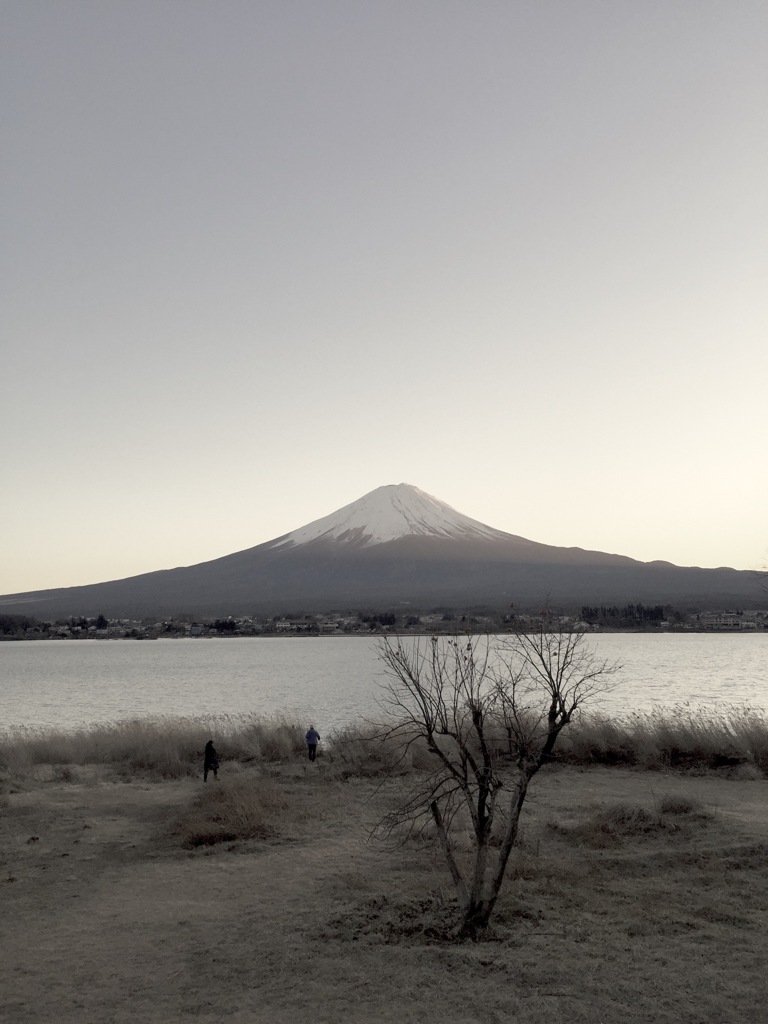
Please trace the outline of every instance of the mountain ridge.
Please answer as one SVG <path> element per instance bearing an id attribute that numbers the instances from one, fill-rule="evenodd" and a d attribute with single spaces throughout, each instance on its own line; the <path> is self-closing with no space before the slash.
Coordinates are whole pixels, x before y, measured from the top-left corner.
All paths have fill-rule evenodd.
<path id="1" fill-rule="evenodd" d="M 545 602 L 573 608 L 588 604 L 639 602 L 707 609 L 735 606 L 764 607 L 768 600 L 756 573 L 728 568 L 679 567 L 664 561 L 642 562 L 624 555 L 543 544 L 480 523 L 414 486 L 399 484 L 380 487 L 333 513 L 259 545 L 203 562 L 90 585 L 0 596 L 0 610 L 57 619 L 75 615 L 139 618 L 177 615 L 270 614 L 370 609 L 384 606 L 429 607 L 525 606 Z"/>

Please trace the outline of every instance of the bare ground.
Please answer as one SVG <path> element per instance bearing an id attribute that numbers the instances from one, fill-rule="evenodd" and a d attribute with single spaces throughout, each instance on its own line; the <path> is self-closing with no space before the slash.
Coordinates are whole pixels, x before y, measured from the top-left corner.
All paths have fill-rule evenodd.
<path id="1" fill-rule="evenodd" d="M 341 782 L 321 763 L 283 768 L 276 776 L 300 810 L 278 838 L 185 850 L 175 825 L 201 791 L 200 781 L 114 783 L 96 769 L 79 769 L 73 782 L 51 773 L 9 796 L 0 813 L 0 944 L 0 1018 L 16 1024 L 229 1022 L 323 1022 L 525 1024 L 737 1024 L 767 1020 L 768 782 L 757 780 L 675 776 L 615 769 L 548 770 L 535 782 L 525 813 L 525 830 L 488 941 L 468 946 L 444 941 L 452 912 L 450 881 L 430 845 L 413 841 L 393 849 L 367 840 L 370 828 L 402 782 L 387 783 L 377 795 L 372 781 Z M 645 808 L 654 820 L 648 828 L 606 831 L 597 824 L 600 812 L 615 805 Z M 672 794 L 701 801 L 704 813 L 662 815 L 658 808 Z"/>

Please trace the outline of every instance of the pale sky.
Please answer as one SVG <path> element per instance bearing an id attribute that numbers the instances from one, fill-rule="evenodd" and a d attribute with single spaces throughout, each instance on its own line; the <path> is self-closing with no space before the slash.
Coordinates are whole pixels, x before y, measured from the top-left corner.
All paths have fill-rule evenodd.
<path id="1" fill-rule="evenodd" d="M 410 482 L 480 522 L 538 541 L 692 565 L 755 568 L 768 562 L 768 4 L 760 0 L 313 0 L 4 0 L 0 5 L 2 272 L 0 388 L 0 593 L 92 583 L 207 560 L 264 542 L 330 513 L 382 484 Z"/>

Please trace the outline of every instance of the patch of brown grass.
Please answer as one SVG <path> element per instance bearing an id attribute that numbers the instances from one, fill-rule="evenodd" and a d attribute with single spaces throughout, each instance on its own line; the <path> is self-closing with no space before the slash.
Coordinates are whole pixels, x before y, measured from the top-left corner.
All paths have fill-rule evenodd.
<path id="1" fill-rule="evenodd" d="M 602 805 L 580 816 L 577 822 L 564 824 L 555 820 L 549 821 L 549 828 L 579 845 L 602 847 L 620 842 L 653 834 L 678 832 L 685 827 L 687 837 L 693 828 L 705 829 L 714 816 L 708 813 L 700 800 L 683 794 L 665 794 L 649 808 L 640 804 L 621 802 Z"/>
<path id="2" fill-rule="evenodd" d="M 291 808 L 291 801 L 284 787 L 279 787 L 273 779 L 250 774 L 219 782 L 212 782 L 206 785 L 188 810 L 176 822 L 173 831 L 183 846 L 190 847 L 208 846 L 238 840 L 274 838 L 286 830 L 286 819 Z"/>
<path id="3" fill-rule="evenodd" d="M 706 816 L 705 806 L 701 800 L 686 794 L 675 794 L 665 793 L 658 803 L 658 810 L 661 815 L 689 815 Z"/>

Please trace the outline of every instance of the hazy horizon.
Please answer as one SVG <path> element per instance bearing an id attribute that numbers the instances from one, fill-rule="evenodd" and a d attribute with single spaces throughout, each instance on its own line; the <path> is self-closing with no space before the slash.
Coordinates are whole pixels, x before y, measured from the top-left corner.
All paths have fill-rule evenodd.
<path id="1" fill-rule="evenodd" d="M 82 585 L 211 560 L 273 539 L 329 514 L 381 485 L 408 481 L 483 524 L 537 541 L 689 566 L 755 569 L 768 563 L 768 480 L 764 471 L 765 382 L 768 377 L 768 6 L 756 0 L 567 0 L 463 3 L 458 0 L 236 0 L 153 3 L 148 0 L 38 0 L 0 8 L 0 83 L 3 88 L 3 282 L 0 489 L 0 594 Z"/>

